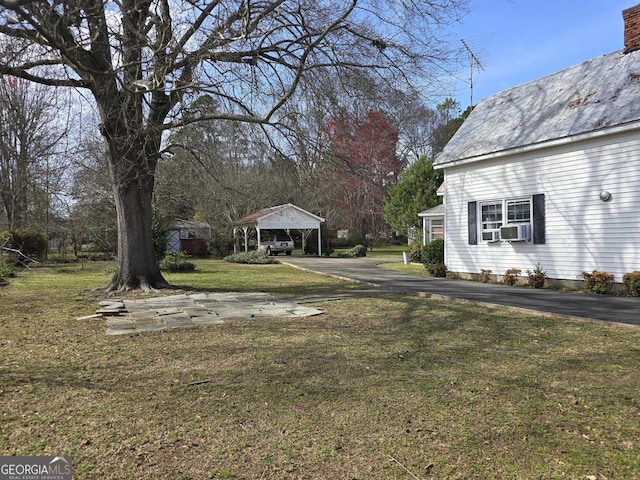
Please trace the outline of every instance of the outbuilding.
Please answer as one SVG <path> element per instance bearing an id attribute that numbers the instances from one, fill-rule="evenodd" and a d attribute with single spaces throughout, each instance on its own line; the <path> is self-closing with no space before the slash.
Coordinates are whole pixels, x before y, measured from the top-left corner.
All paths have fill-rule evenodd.
<path id="1" fill-rule="evenodd" d="M 441 204 L 419 213 L 418 215 L 422 220 L 422 227 L 423 237 L 422 242 L 424 246 L 436 239 L 443 239 L 444 211 L 444 205 Z"/>
<path id="2" fill-rule="evenodd" d="M 190 221 L 177 219 L 170 224 L 167 230 L 167 244 L 166 248 L 167 252 L 172 253 L 184 252 L 189 255 L 208 255 L 208 242 L 211 238 L 211 228 L 209 224 L 202 222 Z"/>

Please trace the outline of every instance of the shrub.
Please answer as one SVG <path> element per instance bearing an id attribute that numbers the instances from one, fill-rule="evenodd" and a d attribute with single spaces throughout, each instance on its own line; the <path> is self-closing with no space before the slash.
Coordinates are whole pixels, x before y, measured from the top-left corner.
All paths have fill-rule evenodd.
<path id="1" fill-rule="evenodd" d="M 160 263 L 160 269 L 170 272 L 186 272 L 195 270 L 195 264 L 186 260 L 190 257 L 183 252 L 167 254 Z"/>
<path id="2" fill-rule="evenodd" d="M 423 251 L 422 262 L 427 265 L 444 264 L 444 239 L 434 239 L 425 246 Z"/>
<path id="3" fill-rule="evenodd" d="M 45 233 L 34 229 L 29 228 L 27 229 L 20 229 L 3 232 L 0 236 L 4 238 L 10 238 L 5 246 L 19 251 L 26 256 L 35 259 L 41 259 L 46 257 L 48 245 L 48 238 Z M 25 259 L 24 257 L 20 258 L 16 257 L 17 262 Z"/>
<path id="4" fill-rule="evenodd" d="M 152 236 L 153 248 L 156 260 L 159 261 L 165 257 L 167 248 L 168 232 L 159 210 L 154 209 L 152 215 Z"/>
<path id="5" fill-rule="evenodd" d="M 485 269 L 481 269 L 481 271 L 479 275 L 479 278 L 480 282 L 485 283 L 489 283 L 491 280 L 491 276 L 492 270 Z"/>
<path id="6" fill-rule="evenodd" d="M 506 270 L 504 274 L 502 279 L 502 283 L 507 284 L 505 285 L 513 286 L 517 284 L 518 282 L 518 278 L 521 273 L 521 270 L 516 268 L 511 268 L 507 270 Z"/>
<path id="7" fill-rule="evenodd" d="M 409 249 L 408 256 L 410 262 L 415 263 L 423 263 L 423 257 L 424 247 L 418 243 L 414 243 Z"/>
<path id="8" fill-rule="evenodd" d="M 624 274 L 623 279 L 623 288 L 626 293 L 632 296 L 636 297 L 640 297 L 640 271 L 635 271 Z"/>
<path id="9" fill-rule="evenodd" d="M 366 255 L 366 247 L 362 245 L 357 245 L 353 247 L 353 248 L 346 252 L 340 254 L 339 256 L 344 257 L 365 257 Z"/>
<path id="10" fill-rule="evenodd" d="M 12 265 L 6 264 L 4 265 L 0 265 L 0 278 L 6 278 L 15 277 L 15 267 Z"/>
<path id="11" fill-rule="evenodd" d="M 318 251 L 317 246 L 314 242 L 309 242 L 307 241 L 306 245 L 305 243 L 305 248 L 303 252 L 304 255 L 317 255 Z"/>
<path id="12" fill-rule="evenodd" d="M 434 263 L 429 265 L 425 264 L 425 266 L 431 275 L 435 277 L 446 277 L 447 271 L 447 270 L 446 266 L 442 263 Z"/>
<path id="13" fill-rule="evenodd" d="M 610 290 L 613 284 L 614 279 L 614 275 L 596 270 L 591 273 L 584 271 L 577 277 L 584 279 L 584 290 L 589 293 L 604 294 Z"/>
<path id="14" fill-rule="evenodd" d="M 537 288 L 543 288 L 548 277 L 547 273 L 541 267 L 540 263 L 537 264 L 533 271 L 527 269 L 528 279 L 528 285 Z"/>
<path id="15" fill-rule="evenodd" d="M 208 251 L 211 253 L 212 257 L 221 259 L 229 255 L 233 252 L 233 239 L 220 235 L 214 235 L 212 239 L 208 243 Z"/>
<path id="16" fill-rule="evenodd" d="M 251 264 L 279 264 L 280 262 L 276 259 L 268 256 L 264 253 L 255 250 L 253 251 L 243 252 L 231 255 L 224 257 L 224 261 L 232 263 Z"/>

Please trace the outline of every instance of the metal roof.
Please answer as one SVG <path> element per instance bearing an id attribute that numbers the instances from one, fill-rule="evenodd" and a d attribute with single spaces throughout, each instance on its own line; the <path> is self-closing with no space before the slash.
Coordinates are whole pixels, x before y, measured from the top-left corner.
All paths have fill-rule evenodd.
<path id="1" fill-rule="evenodd" d="M 496 94 L 481 100 L 435 161 L 435 165 L 444 167 L 453 162 L 481 160 L 483 156 L 516 148 L 540 144 L 550 141 L 633 123 L 640 120 L 640 50 L 626 54 L 620 51 L 601 56 L 558 72 Z"/>
<path id="2" fill-rule="evenodd" d="M 203 239 L 211 239 L 211 227 L 208 223 L 184 220 L 182 219 L 176 219 L 171 223 L 169 225 L 167 230 L 172 231 L 178 230 L 179 231 L 185 230 L 192 233 L 196 238 Z"/>
<path id="3" fill-rule="evenodd" d="M 281 206 L 271 207 L 265 208 L 251 214 L 238 220 L 233 222 L 233 225 L 241 225 L 252 224 L 256 223 L 259 219 L 263 218 L 273 213 L 275 213 L 283 209 L 286 205 L 279 205 Z"/>
<path id="4" fill-rule="evenodd" d="M 316 222 L 321 223 L 325 221 L 325 219 L 309 212 L 290 203 L 288 204 L 266 208 L 253 213 L 234 222 L 233 223 L 234 226 L 251 225 L 258 224 L 263 220 L 274 215 L 283 213 L 287 210 L 292 210 L 305 217 L 309 217 Z"/>
<path id="5" fill-rule="evenodd" d="M 209 229 L 211 228 L 208 223 L 202 222 L 191 221 L 180 219 L 176 219 L 169 225 L 169 229 Z"/>

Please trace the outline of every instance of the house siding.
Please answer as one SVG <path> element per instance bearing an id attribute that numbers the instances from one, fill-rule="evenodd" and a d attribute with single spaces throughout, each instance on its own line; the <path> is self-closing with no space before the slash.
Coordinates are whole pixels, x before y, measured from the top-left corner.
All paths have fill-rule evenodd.
<path id="1" fill-rule="evenodd" d="M 445 262 L 450 271 L 462 273 L 479 273 L 481 269 L 488 269 L 501 276 L 508 268 L 520 268 L 524 274 L 539 262 L 551 278 L 573 280 L 583 271 L 601 270 L 614 274 L 616 281 L 621 281 L 624 273 L 640 269 L 640 133 L 636 131 L 583 141 L 551 149 L 540 149 L 526 153 L 446 168 L 445 237 Z M 545 194 L 545 244 L 499 242 L 490 244 L 479 241 L 477 245 L 469 245 L 468 218 L 468 203 L 531 196 L 535 194 Z M 612 200 L 606 203 L 599 199 L 599 192 L 608 190 L 612 195 Z"/>

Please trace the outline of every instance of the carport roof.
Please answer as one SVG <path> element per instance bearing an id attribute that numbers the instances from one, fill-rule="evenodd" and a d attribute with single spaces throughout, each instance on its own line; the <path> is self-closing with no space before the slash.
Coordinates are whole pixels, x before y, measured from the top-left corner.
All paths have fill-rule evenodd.
<path id="1" fill-rule="evenodd" d="M 254 226 L 269 220 L 269 218 L 277 216 L 285 216 L 288 210 L 292 215 L 286 215 L 291 217 L 291 225 L 287 228 L 310 228 L 306 226 L 299 226 L 295 225 L 297 218 L 306 218 L 317 224 L 324 222 L 324 218 L 320 217 L 290 203 L 282 205 L 266 208 L 253 213 L 234 222 L 233 223 L 234 226 Z"/>

